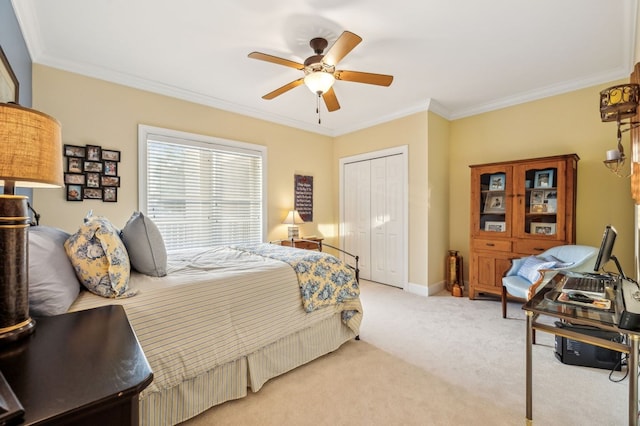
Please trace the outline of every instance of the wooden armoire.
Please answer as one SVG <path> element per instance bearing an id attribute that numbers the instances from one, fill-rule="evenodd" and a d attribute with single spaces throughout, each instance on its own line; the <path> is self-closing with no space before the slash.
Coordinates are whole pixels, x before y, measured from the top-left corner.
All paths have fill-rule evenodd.
<path id="1" fill-rule="evenodd" d="M 511 265 L 511 259 L 539 254 L 554 246 L 570 244 L 575 244 L 575 228 L 577 169 L 579 158 L 576 154 L 493 163 L 471 166 L 471 211 L 469 285 L 469 298 L 474 299 L 480 292 L 500 296 L 502 285 L 501 278 Z"/>

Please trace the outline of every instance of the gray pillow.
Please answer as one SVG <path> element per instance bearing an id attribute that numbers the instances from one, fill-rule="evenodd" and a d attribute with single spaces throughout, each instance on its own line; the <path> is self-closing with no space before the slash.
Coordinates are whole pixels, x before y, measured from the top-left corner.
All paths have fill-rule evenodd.
<path id="1" fill-rule="evenodd" d="M 121 237 L 129 254 L 131 265 L 135 270 L 146 275 L 159 277 L 167 275 L 167 253 L 163 238 L 154 222 L 140 212 L 134 212 L 124 227 L 121 232 Z"/>
<path id="2" fill-rule="evenodd" d="M 80 285 L 63 245 L 69 234 L 60 229 L 44 226 L 33 226 L 28 228 L 29 248 L 29 266 L 28 270 L 29 278 L 29 308 L 31 316 L 50 316 L 65 313 L 78 296 L 80 289 Z"/>

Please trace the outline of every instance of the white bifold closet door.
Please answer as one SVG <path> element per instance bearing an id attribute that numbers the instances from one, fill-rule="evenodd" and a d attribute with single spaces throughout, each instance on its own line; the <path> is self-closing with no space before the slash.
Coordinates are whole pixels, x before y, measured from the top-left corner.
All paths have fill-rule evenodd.
<path id="1" fill-rule="evenodd" d="M 399 287 L 403 286 L 402 256 L 404 220 L 403 159 L 401 154 L 344 164 L 344 214 L 345 250 L 360 256 L 360 274 L 362 278 Z"/>

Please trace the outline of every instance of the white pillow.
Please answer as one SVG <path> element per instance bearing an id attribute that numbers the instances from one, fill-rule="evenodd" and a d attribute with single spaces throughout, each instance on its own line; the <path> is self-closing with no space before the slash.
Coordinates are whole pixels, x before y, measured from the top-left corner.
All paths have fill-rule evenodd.
<path id="1" fill-rule="evenodd" d="M 517 272 L 517 275 L 523 277 L 528 281 L 534 283 L 538 281 L 543 275 L 538 271 L 541 269 L 548 269 L 553 268 L 557 263 L 553 261 L 548 261 L 538 258 L 534 256 L 531 256 L 526 258 L 522 265 Z"/>
<path id="2" fill-rule="evenodd" d="M 29 300 L 29 311 L 31 316 L 50 316 L 65 313 L 78 296 L 80 289 L 80 284 L 77 278 L 72 265 L 64 249 L 64 243 L 69 236 L 67 232 L 56 228 L 44 226 L 33 226 L 28 228 L 29 250 L 29 266 L 28 270 L 29 286 L 28 290 Z"/>
<path id="3" fill-rule="evenodd" d="M 167 275 L 167 253 L 163 238 L 157 227 L 150 218 L 146 217 L 140 212 L 134 212 L 124 227 L 121 232 L 121 237 L 127 250 L 132 267 L 139 272 L 150 276 L 161 277 Z"/>

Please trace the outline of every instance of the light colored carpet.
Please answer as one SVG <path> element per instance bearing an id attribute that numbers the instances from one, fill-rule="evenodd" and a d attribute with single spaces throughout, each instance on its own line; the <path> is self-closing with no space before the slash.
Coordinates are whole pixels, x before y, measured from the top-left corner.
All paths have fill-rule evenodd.
<path id="1" fill-rule="evenodd" d="M 185 423 L 189 426 L 218 425 L 515 425 L 525 424 L 524 314 L 518 303 L 509 303 L 509 319 L 502 319 L 499 301 L 456 298 L 446 292 L 427 298 L 412 295 L 401 290 L 364 281 L 362 285 L 362 300 L 365 314 L 361 329 L 361 341 L 350 341 L 335 352 L 268 382 L 260 391 L 245 398 L 220 405 Z M 609 371 L 561 364 L 553 355 L 553 336 L 539 332 L 534 350 L 534 425 L 627 425 L 628 379 L 618 384 L 609 380 Z M 614 378 L 621 378 L 621 373 L 615 373 Z"/>

